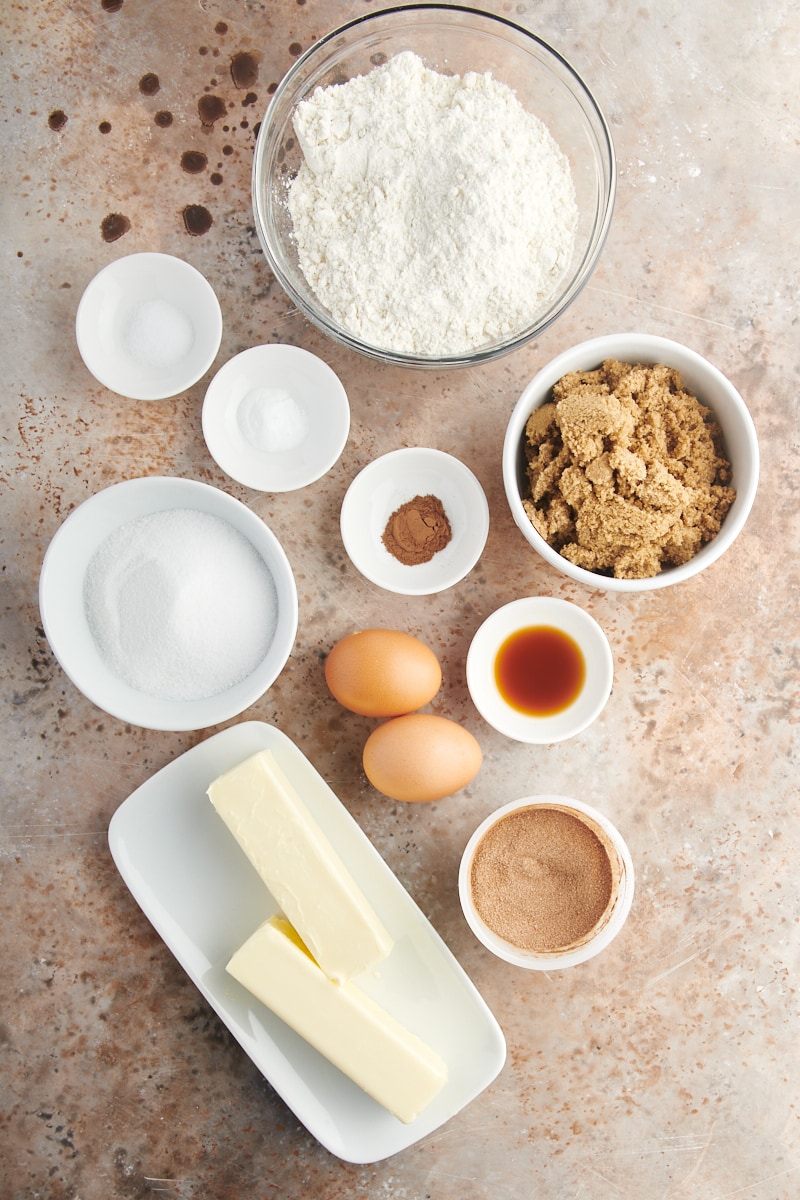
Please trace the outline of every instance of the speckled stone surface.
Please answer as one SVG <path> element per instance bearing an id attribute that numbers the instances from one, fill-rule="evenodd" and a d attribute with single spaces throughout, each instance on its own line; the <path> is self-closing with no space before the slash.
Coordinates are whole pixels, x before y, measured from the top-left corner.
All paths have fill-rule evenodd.
<path id="1" fill-rule="evenodd" d="M 272 89 L 304 47 L 344 19 L 375 7 L 355 0 L 56 0 L 10 0 L 2 9 L 3 136 L 2 544 L 2 798 L 0 802 L 0 1195 L 6 1200 L 386 1198 L 411 1200 L 788 1200 L 800 1194 L 798 675 L 798 357 L 796 329 L 800 18 L 788 0 L 718 5 L 555 0 L 486 3 L 549 40 L 585 75 L 607 115 L 616 144 L 620 189 L 611 233 L 592 281 L 565 316 L 525 350 L 478 369 L 439 375 L 384 369 L 328 342 L 299 316 L 270 276 L 253 231 L 248 185 L 255 131 Z M 301 619 L 294 653 L 274 688 L 245 715 L 278 724 L 326 777 L 480 988 L 507 1036 L 508 1060 L 496 1082 L 441 1130 L 396 1157 L 370 1166 L 345 1165 L 322 1149 L 272 1091 L 192 985 L 129 895 L 106 845 L 111 814 L 142 781 L 206 736 L 127 728 L 81 697 L 55 663 L 38 621 L 37 582 L 45 546 L 73 507 L 113 481 L 162 471 L 222 486 L 264 517 L 284 544 L 297 576 Z M 499 465 L 505 423 L 524 384 L 545 361 L 577 340 L 624 328 L 675 337 L 710 358 L 741 389 L 756 422 L 762 454 L 761 486 L 748 526 L 723 561 L 682 587 L 629 599 L 572 585 L 529 551 L 507 512 Z M 352 404 L 352 434 L 336 468 L 305 491 L 278 496 L 247 491 L 218 471 L 203 442 L 199 411 L 209 376 L 178 399 L 153 404 L 124 401 L 94 382 L 78 357 L 73 324 L 81 292 L 98 269 L 122 254 L 163 249 L 205 272 L 220 297 L 226 327 L 215 368 L 246 346 L 283 339 L 321 354 L 343 379 Z M 542 791 L 579 796 L 603 809 L 625 834 L 637 868 L 638 890 L 626 929 L 602 956 L 568 973 L 528 974 L 491 958 L 466 928 L 456 893 L 457 863 L 472 828 L 500 802 Z M 484 748 L 484 769 L 463 793 L 428 806 L 402 807 L 377 795 L 360 772 L 360 753 L 370 722 L 343 712 L 325 690 L 321 660 L 338 636 L 364 624 L 385 624 L 422 635 L 442 658 L 445 684 L 433 707 L 472 729 Z M 413 443 L 449 450 L 475 470 L 488 495 L 492 526 L 482 560 L 457 588 L 426 599 L 390 596 L 366 583 L 347 560 L 338 531 L 338 511 L 349 480 L 377 453 Z M 484 725 L 467 696 L 463 666 L 472 633 L 495 606 L 528 592 L 563 596 L 589 609 L 608 633 L 617 666 L 614 691 L 602 718 L 579 738 L 547 748 L 513 744 Z"/>

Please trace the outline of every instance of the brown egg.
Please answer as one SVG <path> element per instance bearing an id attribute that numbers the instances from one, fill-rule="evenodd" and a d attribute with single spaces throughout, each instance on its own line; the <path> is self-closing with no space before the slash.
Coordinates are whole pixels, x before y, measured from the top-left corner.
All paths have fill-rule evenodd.
<path id="1" fill-rule="evenodd" d="M 442 679 L 441 667 L 435 653 L 418 638 L 406 633 L 382 629 L 370 629 L 352 633 L 339 641 L 328 654 L 325 664 L 325 678 L 331 693 L 346 709 L 370 717 L 391 717 L 412 712 L 428 703 L 440 688 Z"/>
<path id="2" fill-rule="evenodd" d="M 394 800 L 411 802 L 430 801 L 443 798 L 463 788 L 475 777 L 482 763 L 482 752 L 479 744 L 472 734 L 456 722 L 444 717 L 427 713 L 414 713 L 394 718 L 377 727 L 368 738 L 363 750 L 363 764 L 366 775 L 376 789 Z"/>

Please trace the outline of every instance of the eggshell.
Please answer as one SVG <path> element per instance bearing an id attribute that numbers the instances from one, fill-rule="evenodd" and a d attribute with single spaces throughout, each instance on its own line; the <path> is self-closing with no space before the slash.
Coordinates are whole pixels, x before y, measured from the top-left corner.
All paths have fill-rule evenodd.
<path id="1" fill-rule="evenodd" d="M 383 629 L 370 629 L 352 633 L 339 641 L 328 654 L 325 664 L 325 678 L 331 693 L 346 709 L 370 717 L 391 717 L 412 712 L 428 703 L 440 688 L 442 679 L 441 667 L 435 653 L 418 638 L 406 633 Z"/>
<path id="2" fill-rule="evenodd" d="M 429 713 L 414 713 L 394 718 L 377 727 L 369 736 L 363 750 L 363 766 L 368 779 L 378 791 L 398 801 L 417 802 L 441 799 L 463 788 L 475 777 L 482 763 L 482 751 L 475 737 L 466 729 L 451 719 Z"/>

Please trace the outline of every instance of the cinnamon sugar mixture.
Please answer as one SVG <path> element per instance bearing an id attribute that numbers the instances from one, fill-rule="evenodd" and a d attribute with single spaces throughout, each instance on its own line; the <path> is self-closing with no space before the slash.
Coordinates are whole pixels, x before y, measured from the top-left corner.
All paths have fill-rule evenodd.
<path id="1" fill-rule="evenodd" d="M 520 949 L 541 953 L 554 952 L 582 943 L 606 913 L 612 898 L 613 878 L 609 855 L 597 834 L 582 820 L 561 808 L 532 806 L 509 813 L 490 828 L 479 843 L 471 865 L 471 894 L 481 920 L 500 937 Z"/>

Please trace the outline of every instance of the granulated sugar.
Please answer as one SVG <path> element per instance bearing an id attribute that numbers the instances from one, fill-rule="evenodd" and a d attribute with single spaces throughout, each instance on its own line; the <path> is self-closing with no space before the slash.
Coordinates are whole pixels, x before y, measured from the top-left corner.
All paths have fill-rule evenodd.
<path id="1" fill-rule="evenodd" d="M 521 331 L 564 273 L 572 256 L 577 214 L 569 163 L 540 119 L 523 108 L 510 88 L 486 74 L 442 75 L 427 68 L 415 53 L 403 52 L 366 75 L 315 92 L 299 105 L 293 125 L 305 158 L 288 197 L 301 268 L 318 299 L 344 327 L 369 342 L 399 352 L 423 355 L 459 354 Z"/>
<path id="2" fill-rule="evenodd" d="M 263 659 L 274 637 L 277 615 L 277 596 L 269 569 L 248 540 L 224 520 L 201 511 L 178 509 L 146 515 L 117 528 L 101 545 L 88 565 L 83 598 L 88 622 L 103 659 L 119 678 L 145 694 L 176 701 L 195 701 L 219 694 L 250 674 Z"/>

